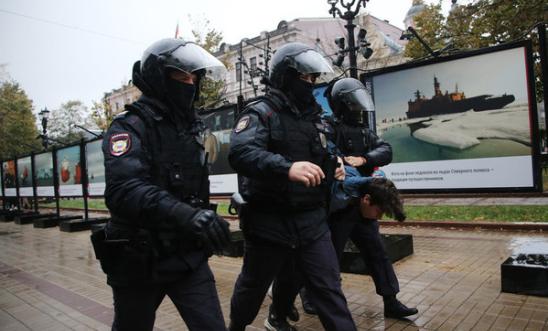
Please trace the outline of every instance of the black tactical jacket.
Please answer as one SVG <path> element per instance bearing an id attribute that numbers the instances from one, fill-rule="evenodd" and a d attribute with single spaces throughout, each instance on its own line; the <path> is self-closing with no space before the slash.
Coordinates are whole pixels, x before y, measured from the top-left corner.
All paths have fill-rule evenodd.
<path id="1" fill-rule="evenodd" d="M 358 156 L 365 157 L 368 162 L 364 165 L 357 168 L 362 176 L 370 176 L 375 168 L 389 164 L 392 160 L 392 150 L 391 145 L 377 136 L 373 131 L 360 126 L 355 126 L 340 122 L 334 124 L 336 134 L 335 139 L 335 143 L 343 156 Z"/>
<path id="2" fill-rule="evenodd" d="M 104 139 L 103 150 L 105 157 L 106 186 L 105 200 L 113 218 L 107 226 L 107 235 L 112 239 L 128 239 L 146 246 L 133 255 L 149 255 L 144 258 L 147 275 L 139 279 L 156 281 L 169 280 L 182 276 L 180 271 L 192 269 L 207 259 L 207 255 L 193 238 L 187 238 L 179 230 L 181 224 L 190 220 L 199 208 L 208 205 L 209 189 L 207 168 L 205 165 L 203 145 L 201 141 L 201 128 L 198 123 L 188 124 L 173 121 L 167 108 L 161 103 L 144 95 L 136 102 L 126 107 L 128 111 L 115 118 Z M 108 274 L 110 283 L 118 283 L 133 279 L 129 271 L 125 272 L 119 268 Z M 121 253 L 114 257 L 132 267 L 131 257 Z M 144 261 L 140 260 L 132 264 L 138 264 Z"/>
<path id="3" fill-rule="evenodd" d="M 290 100 L 280 91 L 272 89 L 267 95 L 256 102 L 249 105 L 239 117 L 231 136 L 229 159 L 231 165 L 242 177 L 241 195 L 249 202 L 249 208 L 241 217 L 245 234 L 292 246 L 298 245 L 315 239 L 327 231 L 324 207 L 328 198 L 327 182 L 315 187 L 306 188 L 303 184 L 289 181 L 288 172 L 293 162 L 300 161 L 312 162 L 325 169 L 329 156 L 326 148 L 327 144 L 323 124 L 320 118 L 319 107 L 301 113 Z"/>

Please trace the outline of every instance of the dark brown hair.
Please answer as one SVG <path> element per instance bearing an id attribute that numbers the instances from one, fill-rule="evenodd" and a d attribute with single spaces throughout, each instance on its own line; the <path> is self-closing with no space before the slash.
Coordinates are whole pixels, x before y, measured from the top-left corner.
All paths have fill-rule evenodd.
<path id="1" fill-rule="evenodd" d="M 360 197 L 362 197 L 369 193 L 371 204 L 377 206 L 387 215 L 399 221 L 404 221 L 406 217 L 403 206 L 403 201 L 396 187 L 392 181 L 383 177 L 376 177 L 363 184 L 359 187 Z"/>

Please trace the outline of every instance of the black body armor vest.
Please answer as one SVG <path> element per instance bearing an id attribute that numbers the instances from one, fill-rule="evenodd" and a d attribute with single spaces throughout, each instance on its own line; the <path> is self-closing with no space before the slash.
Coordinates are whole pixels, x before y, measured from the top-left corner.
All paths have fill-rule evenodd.
<path id="1" fill-rule="evenodd" d="M 150 158 L 152 183 L 165 189 L 181 201 L 196 207 L 209 208 L 209 186 L 207 162 L 202 139 L 202 133 L 200 128 L 193 128 L 189 131 L 177 132 L 173 124 L 166 119 L 155 117 L 153 112 L 147 108 L 130 107 L 130 111 L 139 116 L 146 123 L 147 140 L 146 149 Z"/>
<path id="2" fill-rule="evenodd" d="M 268 150 L 273 153 L 282 155 L 291 162 L 304 161 L 309 161 L 321 167 L 326 173 L 326 164 L 328 157 L 325 134 L 321 131 L 323 124 L 319 121 L 313 121 L 309 118 L 301 117 L 284 108 L 280 109 L 267 99 L 252 106 L 265 121 L 270 122 L 270 139 Z M 251 202 L 261 204 L 265 208 L 279 211 L 279 207 L 291 210 L 302 210 L 313 209 L 326 204 L 327 186 L 325 180 L 317 187 L 306 187 L 303 183 L 273 178 L 268 180 L 247 179 L 245 184 L 248 198 Z"/>
<path id="3" fill-rule="evenodd" d="M 360 156 L 364 157 L 370 150 L 371 146 L 370 145 L 369 136 L 367 133 L 367 129 L 359 126 L 352 126 L 342 123 L 337 126 L 337 139 L 336 144 L 344 156 Z M 370 176 L 373 171 L 373 167 L 367 164 L 357 168 L 362 176 Z"/>

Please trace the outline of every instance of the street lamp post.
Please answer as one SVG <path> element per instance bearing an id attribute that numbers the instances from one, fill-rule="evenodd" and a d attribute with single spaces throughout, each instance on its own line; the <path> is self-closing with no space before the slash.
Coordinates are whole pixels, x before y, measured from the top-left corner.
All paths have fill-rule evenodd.
<path id="1" fill-rule="evenodd" d="M 354 24 L 354 20 L 363 5 L 364 9 L 368 0 L 352 0 L 347 3 L 345 0 L 327 0 L 327 4 L 331 5 L 329 12 L 335 18 L 337 15 L 346 21 L 345 27 L 348 33 L 348 48 L 344 49 L 344 39 L 339 38 L 337 43 L 341 49 L 338 61 L 342 62 L 346 53 L 349 55 L 350 71 L 350 76 L 354 78 L 358 78 L 357 73 L 357 64 L 356 53 L 359 47 L 356 47 L 354 35 L 354 28 L 357 26 Z M 336 6 L 339 2 L 346 10 L 344 13 L 338 8 Z M 355 10 L 350 9 L 355 5 L 356 4 Z M 363 34 L 365 38 L 365 33 L 363 33 Z"/>
<path id="2" fill-rule="evenodd" d="M 42 130 L 42 134 L 41 136 L 42 140 L 42 144 L 44 148 L 44 150 L 47 150 L 48 146 L 47 127 L 48 120 L 50 112 L 47 108 L 46 106 L 44 109 L 39 112 L 39 116 L 41 120 Z"/>

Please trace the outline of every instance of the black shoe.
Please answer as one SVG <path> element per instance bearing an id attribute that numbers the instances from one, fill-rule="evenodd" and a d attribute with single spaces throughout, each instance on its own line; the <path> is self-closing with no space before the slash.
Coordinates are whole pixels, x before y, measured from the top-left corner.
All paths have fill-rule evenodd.
<path id="1" fill-rule="evenodd" d="M 303 301 L 302 304 L 304 312 L 311 315 L 317 315 L 317 311 L 315 305 L 308 301 Z"/>
<path id="2" fill-rule="evenodd" d="M 265 320 L 264 325 L 267 331 L 297 331 L 297 329 L 289 324 L 285 318 L 278 318 L 272 311 L 271 307 L 270 306 L 270 311 L 267 319 Z"/>
<path id="3" fill-rule="evenodd" d="M 299 313 L 295 306 L 292 306 L 289 312 L 287 317 L 292 321 L 295 322 L 299 321 L 300 317 Z"/>
<path id="4" fill-rule="evenodd" d="M 301 298 L 303 309 L 307 314 L 313 315 L 317 315 L 317 311 L 315 306 L 314 305 L 309 299 L 307 292 L 305 288 L 302 288 L 299 293 Z"/>
<path id="5" fill-rule="evenodd" d="M 228 329 L 228 331 L 245 331 L 246 326 L 240 327 L 242 326 L 237 326 L 231 321 L 230 321 Z"/>
<path id="6" fill-rule="evenodd" d="M 417 314 L 418 310 L 415 308 L 410 308 L 406 306 L 398 300 L 394 298 L 393 300 L 385 301 L 384 306 L 384 316 L 391 318 L 401 318 L 412 315 Z"/>

